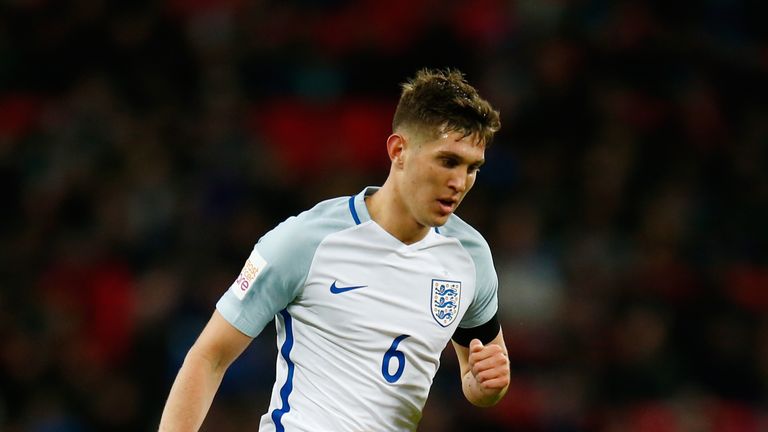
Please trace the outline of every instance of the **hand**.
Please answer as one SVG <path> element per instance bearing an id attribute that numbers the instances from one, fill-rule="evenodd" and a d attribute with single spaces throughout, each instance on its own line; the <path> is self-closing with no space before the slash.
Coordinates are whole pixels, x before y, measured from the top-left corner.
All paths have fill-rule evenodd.
<path id="1" fill-rule="evenodd" d="M 470 342 L 468 362 L 470 372 L 476 383 L 473 387 L 481 394 L 476 395 L 486 403 L 493 404 L 499 400 L 503 395 L 510 382 L 510 370 L 508 357 L 502 346 L 493 343 L 485 345 L 478 339 L 474 339 Z"/>

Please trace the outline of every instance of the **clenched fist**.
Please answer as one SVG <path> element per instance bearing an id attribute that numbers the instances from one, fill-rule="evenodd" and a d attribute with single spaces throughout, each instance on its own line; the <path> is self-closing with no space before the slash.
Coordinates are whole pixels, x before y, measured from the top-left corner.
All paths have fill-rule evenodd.
<path id="1" fill-rule="evenodd" d="M 470 343 L 467 361 L 467 371 L 463 371 L 463 390 L 468 400 L 478 406 L 492 406 L 505 394 L 510 382 L 510 372 L 508 356 L 503 346 L 493 343 L 485 345 L 478 339 L 473 339 Z"/>

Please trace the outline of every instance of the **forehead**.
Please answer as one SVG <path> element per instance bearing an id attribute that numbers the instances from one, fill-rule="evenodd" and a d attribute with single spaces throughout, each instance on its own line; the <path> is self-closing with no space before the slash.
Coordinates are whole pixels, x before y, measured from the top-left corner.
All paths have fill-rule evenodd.
<path id="1" fill-rule="evenodd" d="M 425 140 L 421 147 L 428 152 L 443 153 L 447 152 L 454 153 L 464 158 L 472 161 L 484 159 L 485 144 L 478 134 L 474 134 L 465 136 L 462 132 L 442 132 L 432 139 Z"/>

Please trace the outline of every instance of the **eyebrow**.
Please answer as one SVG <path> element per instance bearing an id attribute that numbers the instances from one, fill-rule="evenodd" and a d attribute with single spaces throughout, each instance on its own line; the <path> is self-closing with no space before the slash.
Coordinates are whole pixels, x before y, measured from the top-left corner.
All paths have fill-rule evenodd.
<path id="1" fill-rule="evenodd" d="M 457 153 L 450 151 L 442 150 L 437 153 L 437 157 L 451 157 L 456 159 L 463 163 L 467 163 L 466 159 Z M 469 166 L 477 168 L 481 167 L 486 161 L 484 158 L 469 164 Z"/>

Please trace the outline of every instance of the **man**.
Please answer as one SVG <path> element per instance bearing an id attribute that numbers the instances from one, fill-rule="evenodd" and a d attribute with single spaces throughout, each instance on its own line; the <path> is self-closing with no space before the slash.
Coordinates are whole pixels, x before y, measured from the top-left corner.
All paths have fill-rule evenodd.
<path id="1" fill-rule="evenodd" d="M 479 233 L 453 214 L 474 183 L 488 143 L 500 126 L 499 115 L 457 71 L 421 70 L 403 89 L 386 145 L 391 162 L 390 174 L 381 188 L 368 187 L 355 196 L 331 199 L 281 223 L 257 242 L 240 275 L 217 304 L 215 313 L 189 352 L 172 387 L 160 424 L 161 431 L 195 431 L 201 426 L 226 369 L 274 317 L 278 336 L 278 364 L 269 411 L 261 418 L 260 431 L 415 431 L 444 347 L 451 338 L 459 360 L 464 396 L 476 406 L 492 406 L 505 394 L 510 380 L 507 354 L 497 317 L 497 279 L 488 245 Z"/>

